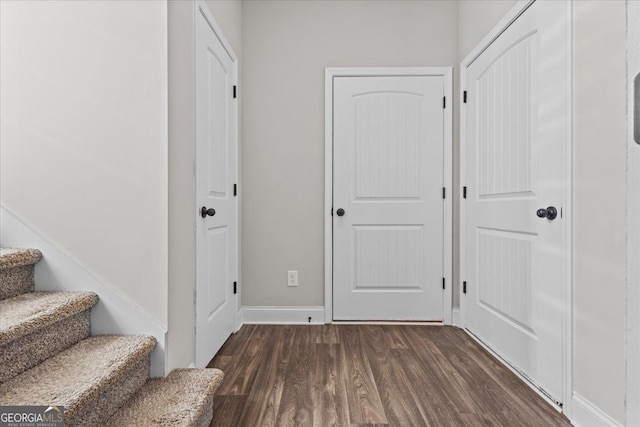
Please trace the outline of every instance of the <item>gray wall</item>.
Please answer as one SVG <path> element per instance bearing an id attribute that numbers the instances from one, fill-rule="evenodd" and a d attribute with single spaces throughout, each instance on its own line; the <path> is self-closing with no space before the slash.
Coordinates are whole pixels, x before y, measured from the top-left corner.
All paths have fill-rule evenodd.
<path id="1" fill-rule="evenodd" d="M 324 68 L 342 66 L 437 66 L 454 65 L 457 61 L 457 3 L 450 1 L 250 1 L 243 2 L 243 45 L 242 98 L 243 102 L 242 181 L 241 193 L 243 197 L 242 226 L 242 304 L 252 306 L 323 306 L 324 231 L 323 227 L 324 191 Z M 286 270 L 299 270 L 299 288 L 286 287 Z"/>
<path id="2" fill-rule="evenodd" d="M 634 121 L 632 115 L 628 114 L 627 173 L 627 306 L 626 332 L 627 363 L 626 380 L 627 385 L 626 404 L 626 421 L 629 426 L 640 425 L 640 291 L 640 223 L 640 146 L 636 142 L 634 136 Z M 640 2 L 628 2 L 627 7 L 627 46 L 640 46 Z M 635 78 L 640 72 L 640 49 L 627 48 L 627 88 L 633 87 Z M 627 110 L 629 114 L 636 106 L 640 107 L 640 103 L 635 103 L 633 91 L 629 90 L 627 94 Z"/>
<path id="3" fill-rule="evenodd" d="M 243 230 L 243 305 L 322 305 L 322 266 L 324 261 L 322 244 L 323 140 L 323 82 L 321 70 L 326 66 L 417 65 L 454 65 L 454 104 L 457 100 L 459 77 L 458 63 L 492 28 L 517 1 L 511 0 L 450 2 L 407 2 L 376 2 L 374 7 L 364 2 L 286 2 L 249 0 L 244 2 L 243 17 L 246 21 L 243 31 L 248 71 L 242 73 L 244 96 L 265 96 L 262 100 L 252 99 L 252 105 L 243 107 L 243 133 L 243 167 L 253 169 L 242 174 L 243 186 L 244 208 L 242 224 L 251 228 Z M 454 113 L 454 283 L 458 283 L 458 191 L 459 187 L 458 134 L 458 108 Z M 300 269 L 300 289 L 285 288 L 287 269 Z M 289 172 L 285 169 L 288 149 L 295 152 L 294 158 L 302 161 Z M 280 130 L 285 133 L 286 148 L 278 142 L 277 148 L 265 142 L 280 140 Z M 279 207 L 279 212 L 259 212 L 258 206 Z M 422 26 L 420 17 L 440 23 L 431 29 L 428 21 Z M 458 306 L 458 288 L 454 287 L 454 307 Z M 286 118 L 283 108 L 293 113 L 291 123 Z M 277 37 L 291 40 L 280 46 Z M 304 54 L 306 64 L 294 60 Z M 301 101 L 301 96 L 313 95 L 315 100 L 308 99 Z M 297 75 L 293 81 L 294 89 L 289 82 L 289 75 Z M 325 28 L 339 28 L 329 35 Z M 300 101 L 309 106 L 299 111 Z M 276 159 L 274 149 L 285 157 Z M 425 42 L 420 44 L 415 37 L 422 37 Z M 260 85 L 269 78 L 266 89 Z M 394 32 L 399 25 L 403 31 Z"/>
<path id="4" fill-rule="evenodd" d="M 575 175 L 575 248 L 576 260 L 575 283 L 574 390 L 620 422 L 624 422 L 625 376 L 625 328 L 626 208 L 626 1 L 576 1 L 574 5 L 574 125 Z"/>
<path id="5" fill-rule="evenodd" d="M 194 100 L 193 96 L 194 78 L 194 3 L 176 0 L 170 0 L 168 4 L 168 20 L 169 132 L 169 265 L 167 355 L 168 371 L 174 368 L 189 366 L 195 360 L 194 321 L 195 312 L 193 301 L 195 282 L 195 218 L 193 211 L 195 205 L 193 144 Z"/>
<path id="6" fill-rule="evenodd" d="M 161 325 L 167 328 L 167 270 L 168 248 L 167 225 L 167 3 L 139 1 L 116 2 L 17 2 L 1 1 L 0 119 L 1 204 L 23 221 L 39 235 L 52 242 L 101 281 L 127 298 Z"/>
<path id="7" fill-rule="evenodd" d="M 519 1 L 515 0 L 459 0 L 458 26 L 459 30 L 458 47 L 458 51 L 460 60 L 464 59 L 470 52 L 484 37 L 506 14 Z"/>
<path id="8" fill-rule="evenodd" d="M 243 45 L 247 70 L 241 73 L 242 84 L 241 99 L 251 99 L 251 104 L 243 107 L 242 146 L 243 213 L 242 221 L 243 231 L 242 304 L 247 305 L 323 305 L 323 226 L 322 222 L 324 161 L 323 67 L 328 66 L 454 65 L 454 105 L 458 104 L 459 62 L 515 4 L 516 0 L 441 2 L 363 2 L 308 1 L 304 2 L 253 1 L 244 0 Z M 458 196 L 459 182 L 458 107 L 454 111 L 454 282 L 458 283 Z M 299 289 L 286 288 L 286 272 L 289 268 L 301 271 Z M 454 307 L 458 307 L 458 289 L 454 286 Z M 288 152 L 299 164 L 290 164 Z M 337 29 L 329 34 L 327 28 Z"/>

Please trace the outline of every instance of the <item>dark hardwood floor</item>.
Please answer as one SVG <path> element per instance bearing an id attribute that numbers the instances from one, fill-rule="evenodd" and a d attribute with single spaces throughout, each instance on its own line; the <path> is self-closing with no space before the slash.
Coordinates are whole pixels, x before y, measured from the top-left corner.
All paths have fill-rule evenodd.
<path id="1" fill-rule="evenodd" d="M 444 326 L 372 325 L 273 326 L 265 325 L 246 325 L 228 340 L 208 366 L 223 369 L 225 378 L 215 397 L 213 426 L 510 426 L 570 426 L 569 421 L 555 410 L 460 329 Z"/>

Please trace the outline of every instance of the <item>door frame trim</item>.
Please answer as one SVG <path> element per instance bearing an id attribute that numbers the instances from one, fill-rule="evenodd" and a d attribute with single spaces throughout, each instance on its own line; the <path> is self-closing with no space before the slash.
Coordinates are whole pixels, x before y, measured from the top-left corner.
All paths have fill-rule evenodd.
<path id="1" fill-rule="evenodd" d="M 333 225 L 331 212 L 333 202 L 333 77 L 400 76 L 443 76 L 444 90 L 444 95 L 447 99 L 446 105 L 444 109 L 443 174 L 446 196 L 444 203 L 443 264 L 443 270 L 446 286 L 443 294 L 443 324 L 451 324 L 452 314 L 452 293 L 453 285 L 452 281 L 453 273 L 452 263 L 453 259 L 452 245 L 453 237 L 453 159 L 452 155 L 453 143 L 453 107 L 455 103 L 453 97 L 453 67 L 331 67 L 325 68 L 325 182 L 324 223 L 324 242 L 325 268 L 324 272 L 325 292 L 325 323 L 333 323 Z"/>
<path id="2" fill-rule="evenodd" d="M 198 95 L 196 86 L 197 76 L 196 57 L 197 53 L 198 33 L 197 28 L 198 14 L 201 14 L 233 62 L 232 85 L 238 85 L 238 58 L 212 13 L 203 0 L 196 0 L 193 15 L 193 89 L 193 150 L 194 155 L 193 174 L 194 184 L 193 188 L 195 201 L 194 216 L 198 207 L 197 166 L 195 159 L 197 152 L 197 100 Z M 197 222 L 194 228 L 195 280 L 193 294 L 193 303 L 194 311 L 193 316 L 194 338 L 193 345 L 194 363 L 198 367 L 198 344 L 197 291 L 198 287 L 197 276 L 198 252 L 197 248 L 198 228 Z M 235 152 L 235 171 L 234 182 L 238 183 L 239 173 L 239 133 L 238 98 L 231 106 L 232 122 L 230 129 L 233 148 Z M 240 194 L 234 198 L 235 215 L 233 219 L 235 227 L 235 268 L 231 271 L 239 285 L 240 259 L 240 225 L 239 216 Z M 233 306 L 233 323 L 234 327 L 233 332 L 237 331 L 241 326 L 240 309 L 240 291 L 236 294 L 231 294 L 231 302 Z"/>
<path id="3" fill-rule="evenodd" d="M 637 25 L 640 21 L 640 4 L 636 2 L 627 2 L 627 11 L 627 110 L 629 114 L 628 124 L 627 183 L 627 280 L 626 290 L 627 296 L 626 323 L 626 425 L 638 425 L 640 420 L 640 266 L 637 261 L 640 256 L 640 148 L 634 139 L 634 119 L 633 114 L 634 108 L 640 108 L 635 105 L 634 94 L 634 78 L 640 70 L 640 56 L 632 47 L 637 44 L 640 39 L 640 30 Z"/>
<path id="4" fill-rule="evenodd" d="M 573 317 L 575 278 L 575 220 L 574 173 L 573 108 L 573 64 L 573 8 L 571 2 L 566 2 L 566 13 L 565 44 L 564 48 L 566 75 L 565 76 L 566 98 L 565 119 L 565 138 L 567 142 L 565 149 L 565 177 L 564 214 L 568 223 L 565 229 L 564 265 L 563 314 L 563 372 L 562 411 L 570 420 L 572 413 L 573 375 Z M 466 185 L 466 109 L 462 101 L 463 92 L 466 88 L 467 68 L 514 22 L 537 0 L 519 0 L 514 6 L 460 63 L 460 113 L 459 130 L 460 152 L 460 186 Z M 462 290 L 462 283 L 465 277 L 465 252 L 461 249 L 459 255 L 459 277 L 460 327 L 464 329 L 466 322 L 465 305 Z M 459 247 L 464 249 L 466 242 L 466 205 L 461 198 L 459 212 L 460 218 L 458 231 L 460 236 Z M 534 391 L 539 392 L 532 384 L 526 382 Z"/>

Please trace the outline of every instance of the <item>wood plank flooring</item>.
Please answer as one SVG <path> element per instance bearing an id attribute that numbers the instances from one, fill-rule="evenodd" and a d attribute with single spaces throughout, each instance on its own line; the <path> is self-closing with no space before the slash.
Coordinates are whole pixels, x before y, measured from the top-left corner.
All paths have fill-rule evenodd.
<path id="1" fill-rule="evenodd" d="M 378 325 L 323 325 L 295 326 L 245 325 L 227 341 L 208 366 L 223 369 L 225 378 L 214 399 L 214 418 L 210 426 L 493 426 L 529 426 L 533 427 L 570 426 L 570 422 L 555 410 L 460 329 L 446 326 Z"/>

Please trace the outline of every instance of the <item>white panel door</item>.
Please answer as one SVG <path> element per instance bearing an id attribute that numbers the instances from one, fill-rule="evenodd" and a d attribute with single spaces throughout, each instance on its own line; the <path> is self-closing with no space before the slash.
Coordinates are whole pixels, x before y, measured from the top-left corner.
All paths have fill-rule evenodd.
<path id="1" fill-rule="evenodd" d="M 334 77 L 334 122 L 333 255 L 333 313 L 335 320 L 441 320 L 443 316 L 443 157 L 443 76 L 386 76 L 382 77 Z"/>
<path id="2" fill-rule="evenodd" d="M 201 368 L 207 364 L 234 330 L 235 316 L 235 298 L 233 292 L 233 283 L 235 279 L 236 227 L 236 206 L 233 193 L 236 159 L 234 101 L 232 91 L 236 73 L 235 64 L 199 10 L 197 20 L 196 59 L 196 191 L 197 275 L 196 298 L 196 365 Z"/>
<path id="3" fill-rule="evenodd" d="M 565 276 L 565 220 L 564 215 L 567 126 L 565 121 L 567 104 L 565 41 L 566 5 L 562 2 L 537 1 L 527 10 L 467 68 L 466 140 L 467 155 L 466 244 L 466 293 L 463 297 L 466 327 L 555 400 L 561 402 L 563 378 L 563 345 L 562 341 Z M 557 218 L 541 217 L 549 206 L 557 208 Z"/>

